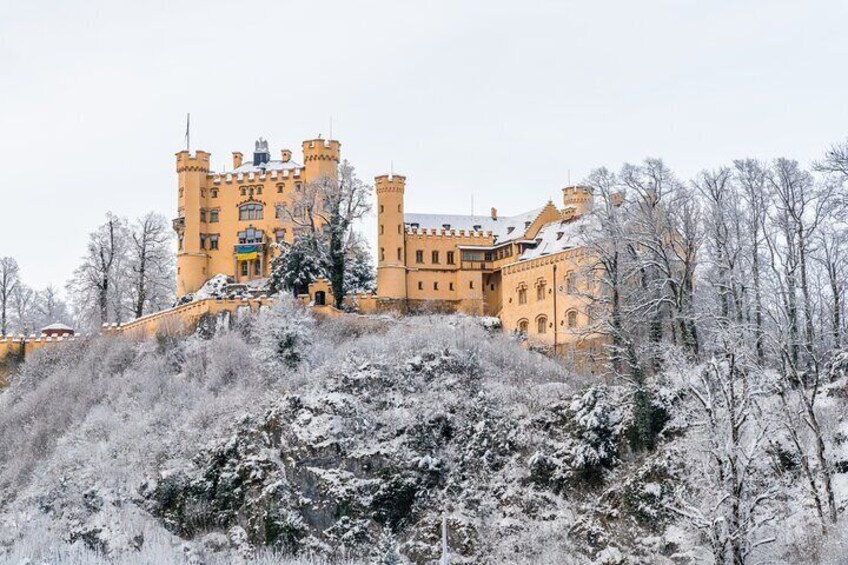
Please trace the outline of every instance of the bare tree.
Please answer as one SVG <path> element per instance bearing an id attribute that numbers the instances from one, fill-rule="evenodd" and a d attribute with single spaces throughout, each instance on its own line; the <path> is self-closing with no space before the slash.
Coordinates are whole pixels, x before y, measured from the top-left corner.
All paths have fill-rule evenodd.
<path id="1" fill-rule="evenodd" d="M 129 253 L 127 269 L 129 292 L 132 303 L 132 313 L 137 318 L 166 306 L 173 302 L 174 292 L 173 284 L 174 254 L 171 248 L 172 236 L 167 219 L 158 213 L 150 212 L 136 220 L 131 229 L 128 249 Z"/>
<path id="2" fill-rule="evenodd" d="M 20 282 L 19 273 L 19 267 L 15 259 L 11 257 L 2 257 L 0 260 L 0 337 L 6 337 L 9 329 L 9 316 L 12 300 L 15 290 Z"/>
<path id="3" fill-rule="evenodd" d="M 127 229 L 124 221 L 109 212 L 105 223 L 90 234 L 86 252 L 80 266 L 75 270 L 68 289 L 74 295 L 76 308 L 85 317 L 98 319 L 101 325 L 110 321 L 110 298 L 115 291 L 120 273 L 118 267 L 127 247 Z M 96 312 L 91 312 L 92 302 L 96 307 Z"/>
<path id="4" fill-rule="evenodd" d="M 15 321 L 15 326 L 19 332 L 25 335 L 30 335 L 36 332 L 37 318 L 35 308 L 35 301 L 36 293 L 28 286 L 20 282 L 13 292 L 12 299 Z"/>

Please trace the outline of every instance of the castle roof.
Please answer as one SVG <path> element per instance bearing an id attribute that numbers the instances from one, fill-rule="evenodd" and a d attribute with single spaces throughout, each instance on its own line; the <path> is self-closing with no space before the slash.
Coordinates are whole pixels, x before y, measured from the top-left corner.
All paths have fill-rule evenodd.
<path id="1" fill-rule="evenodd" d="M 514 216 L 493 218 L 489 215 L 420 214 L 404 214 L 404 221 L 407 227 L 415 227 L 426 230 L 435 229 L 439 230 L 443 229 L 475 231 L 488 232 L 492 232 L 496 243 L 502 243 L 517 239 L 521 239 L 529 227 L 544 209 L 543 207 Z"/>
<path id="2" fill-rule="evenodd" d="M 271 160 L 256 166 L 251 162 L 246 162 L 232 171 L 232 174 L 247 173 L 261 173 L 296 169 L 302 169 L 304 165 L 291 161 Z"/>
<path id="3" fill-rule="evenodd" d="M 593 215 L 587 215 L 568 220 L 558 220 L 544 225 L 539 231 L 535 239 L 536 244 L 525 249 L 519 257 L 517 261 L 529 260 L 571 249 L 585 246 L 588 238 L 597 226 L 597 221 Z"/>

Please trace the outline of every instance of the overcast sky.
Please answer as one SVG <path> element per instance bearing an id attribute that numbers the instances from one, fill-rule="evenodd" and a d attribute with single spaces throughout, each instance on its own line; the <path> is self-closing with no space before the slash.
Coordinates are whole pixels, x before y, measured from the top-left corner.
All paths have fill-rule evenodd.
<path id="1" fill-rule="evenodd" d="M 20 1 L 0 0 L 0 256 L 16 256 L 28 284 L 63 286 L 83 253 L 87 235 L 109 210 L 131 217 L 156 209 L 170 218 L 175 215 L 176 183 L 173 154 L 184 146 L 185 112 L 192 112 L 192 146 L 212 152 L 213 167 L 221 169 L 235 149 L 250 154 L 256 136 L 267 137 L 274 155 L 287 146 L 300 162 L 300 141 L 332 131 L 363 179 L 393 170 L 407 176 L 407 211 L 467 213 L 473 196 L 478 213 L 495 206 L 505 215 L 559 200 L 559 188 L 603 164 L 612 168 L 650 156 L 661 156 L 684 178 L 744 156 L 771 158 L 785 154 L 806 163 L 848 134 L 848 43 L 846 2 L 751 1 L 487 2 L 321 2 Z"/>

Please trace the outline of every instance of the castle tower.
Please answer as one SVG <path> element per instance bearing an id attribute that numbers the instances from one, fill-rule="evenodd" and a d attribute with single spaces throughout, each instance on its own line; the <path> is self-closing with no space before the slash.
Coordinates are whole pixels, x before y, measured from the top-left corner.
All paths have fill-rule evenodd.
<path id="1" fill-rule="evenodd" d="M 562 189 L 563 193 L 563 201 L 566 215 L 570 217 L 576 217 L 581 216 L 590 212 L 593 204 L 593 193 L 591 187 L 579 186 L 567 186 Z"/>
<path id="2" fill-rule="evenodd" d="M 333 140 L 317 139 L 304 141 L 302 145 L 305 170 L 305 180 L 308 182 L 325 177 L 336 179 L 337 177 L 338 166 L 340 162 L 340 142 Z"/>
<path id="3" fill-rule="evenodd" d="M 375 178 L 378 209 L 378 256 L 377 283 L 381 298 L 403 300 L 407 299 L 405 256 L 404 197 L 405 177 L 398 175 L 383 175 Z"/>
<path id="4" fill-rule="evenodd" d="M 182 151 L 176 154 L 179 189 L 178 194 L 178 216 L 172 223 L 178 237 L 177 270 L 177 297 L 197 291 L 207 279 L 207 254 L 200 246 L 200 236 L 202 229 L 200 211 L 204 204 L 210 153 L 198 150 L 193 157 L 189 151 Z"/>

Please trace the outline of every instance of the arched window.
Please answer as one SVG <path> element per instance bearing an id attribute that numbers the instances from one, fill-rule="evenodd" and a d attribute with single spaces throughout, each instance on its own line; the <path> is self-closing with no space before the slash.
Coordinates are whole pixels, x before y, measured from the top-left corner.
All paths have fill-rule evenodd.
<path id="1" fill-rule="evenodd" d="M 239 206 L 239 220 L 245 221 L 246 220 L 259 220 L 263 218 L 263 208 L 262 204 L 256 203 L 250 203 Z"/>
<path id="2" fill-rule="evenodd" d="M 216 188 L 214 188 L 210 190 L 210 192 L 211 198 L 215 199 L 218 198 L 218 189 Z"/>
<path id="3" fill-rule="evenodd" d="M 567 312 L 567 326 L 570 328 L 576 328 L 578 324 L 578 314 L 576 310 L 571 310 Z"/>
<path id="4" fill-rule="evenodd" d="M 545 334 L 547 330 L 547 320 L 546 316 L 539 316 L 536 321 L 537 323 L 537 333 L 541 334 Z"/>
<path id="5" fill-rule="evenodd" d="M 517 329 L 520 333 L 527 334 L 529 328 L 529 324 L 528 320 L 524 319 L 520 320 L 519 320 Z"/>

